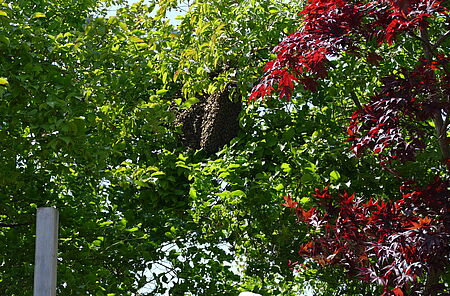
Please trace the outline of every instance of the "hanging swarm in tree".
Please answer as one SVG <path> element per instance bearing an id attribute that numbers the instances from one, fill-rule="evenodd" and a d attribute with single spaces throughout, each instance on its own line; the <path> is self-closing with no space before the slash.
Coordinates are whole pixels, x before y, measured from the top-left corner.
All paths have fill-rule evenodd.
<path id="1" fill-rule="evenodd" d="M 180 124 L 182 125 L 181 130 L 182 128 L 181 140 L 184 146 L 196 149 L 200 149 L 200 142 L 202 130 L 202 120 L 204 115 L 204 111 L 205 99 L 200 101 L 189 108 L 185 109 L 178 113 L 175 123 L 178 125 Z"/>
<path id="2" fill-rule="evenodd" d="M 211 153 L 217 152 L 222 147 L 230 142 L 233 138 L 237 136 L 239 129 L 239 125 L 238 116 L 242 108 L 240 101 L 233 101 L 229 99 L 233 88 L 232 86 L 227 86 L 224 91 L 214 93 L 208 98 L 204 108 L 204 114 L 202 124 L 202 129 L 200 145 L 206 152 Z"/>
<path id="3" fill-rule="evenodd" d="M 233 101 L 229 98 L 234 87 L 229 85 L 222 91 L 216 91 L 206 99 L 179 113 L 176 122 L 178 124 L 182 124 L 182 141 L 185 146 L 196 149 L 202 148 L 208 153 L 212 153 L 216 152 L 225 145 L 229 143 L 237 134 L 239 130 L 239 125 L 238 116 L 242 108 L 240 100 Z"/>

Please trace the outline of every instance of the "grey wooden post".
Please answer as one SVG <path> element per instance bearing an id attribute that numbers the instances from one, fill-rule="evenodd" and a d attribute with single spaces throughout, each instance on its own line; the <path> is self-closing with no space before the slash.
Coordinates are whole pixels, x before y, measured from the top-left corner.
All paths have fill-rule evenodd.
<path id="1" fill-rule="evenodd" d="M 34 296 L 56 296 L 57 245 L 58 235 L 58 222 L 59 218 L 58 209 L 51 207 L 37 208 L 36 235 L 35 262 L 34 277 Z"/>

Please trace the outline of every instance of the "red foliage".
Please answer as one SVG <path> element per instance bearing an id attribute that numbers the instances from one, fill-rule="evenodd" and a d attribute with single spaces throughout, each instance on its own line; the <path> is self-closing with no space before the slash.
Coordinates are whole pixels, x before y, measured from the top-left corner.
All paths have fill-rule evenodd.
<path id="1" fill-rule="evenodd" d="M 294 86 L 294 81 L 299 81 L 307 90 L 315 90 L 317 80 L 327 76 L 327 65 L 328 57 L 335 56 L 344 51 L 355 51 L 358 45 L 365 40 L 375 38 L 380 42 L 392 43 L 398 34 L 427 26 L 427 20 L 436 13 L 446 11 L 439 0 L 388 0 L 366 1 L 322 0 L 310 0 L 301 13 L 302 21 L 302 29 L 293 34 L 286 37 L 273 51 L 278 54 L 276 60 L 268 62 L 265 68 L 266 74 L 260 83 L 255 86 L 249 100 L 270 96 L 276 86 L 281 98 L 290 99 Z"/>
<path id="2" fill-rule="evenodd" d="M 378 154 L 382 160 L 382 164 L 390 163 L 394 160 L 407 161 L 414 160 L 417 152 L 425 148 L 424 138 L 426 127 L 419 122 L 432 118 L 435 114 L 448 113 L 450 109 L 450 103 L 442 100 L 442 96 L 436 94 L 444 92 L 450 94 L 450 86 L 439 82 L 449 80 L 448 74 L 439 75 L 435 70 L 448 61 L 443 57 L 438 61 L 430 63 L 423 59 L 417 68 L 410 72 L 404 70 L 402 74 L 386 76 L 381 80 L 384 84 L 379 94 L 371 98 L 371 102 L 362 109 L 355 111 L 352 116 L 347 132 L 355 154 L 359 155 L 366 150 L 371 150 L 374 154 Z"/>
<path id="3" fill-rule="evenodd" d="M 369 200 L 365 201 L 347 193 L 331 194 L 328 189 L 315 190 L 316 206 L 308 210 L 304 209 L 288 195 L 283 205 L 294 210 L 299 222 L 305 223 L 319 231 L 310 241 L 300 247 L 299 254 L 312 258 L 320 265 L 335 264 L 343 266 L 353 275 L 358 275 L 365 281 L 385 286 L 384 295 L 422 295 L 426 288 L 419 277 L 426 278 L 426 272 L 439 275 L 450 260 L 450 180 L 437 180 L 425 188 L 411 188 L 409 183 L 401 187 L 402 197 L 396 201 Z M 367 41 L 392 44 L 401 33 L 413 34 L 415 29 L 424 33 L 430 19 L 447 13 L 442 0 L 351 0 L 309 0 L 301 13 L 302 25 L 300 30 L 286 37 L 274 50 L 277 55 L 276 59 L 266 64 L 264 77 L 254 88 L 249 99 L 254 100 L 277 93 L 281 98 L 290 99 L 296 82 L 306 90 L 315 91 L 319 85 L 318 81 L 328 75 L 329 58 L 335 57 L 344 52 L 361 54 Z M 378 155 L 381 165 L 391 164 L 396 160 L 402 162 L 415 160 L 417 152 L 424 149 L 429 127 L 423 122 L 431 119 L 443 121 L 441 116 L 450 114 L 450 84 L 449 57 L 438 53 L 437 49 L 439 38 L 434 45 L 422 38 L 426 59 L 422 58 L 414 70 L 402 69 L 399 73 L 381 78 L 382 86 L 378 94 L 370 98 L 369 103 L 353 113 L 347 132 L 349 141 L 355 154 L 360 155 L 366 150 Z M 439 144 L 446 162 L 450 162 L 445 146 L 447 133 L 445 122 L 444 128 L 436 126 Z M 384 59 L 370 51 L 366 56 L 369 63 L 377 65 Z M 439 37 L 447 38 L 448 34 Z M 434 289 L 442 288 L 437 285 Z"/>
<path id="4" fill-rule="evenodd" d="M 320 265 L 331 264 L 337 264 L 345 267 L 350 274 L 357 275 L 364 281 L 379 284 L 385 287 L 385 295 L 401 295 L 412 291 L 420 293 L 424 288 L 423 283 L 418 282 L 417 278 L 428 271 L 441 271 L 450 258 L 450 182 L 438 179 L 427 187 L 414 190 L 405 185 L 401 188 L 406 191 L 400 200 L 393 202 L 376 201 L 370 200 L 365 202 L 345 193 L 336 195 L 330 194 L 327 188 L 322 191 L 316 190 L 315 196 L 319 207 L 306 211 L 295 202 L 290 201 L 290 207 L 294 209 L 299 220 L 303 221 L 321 233 L 300 247 L 299 254 L 312 258 Z"/>

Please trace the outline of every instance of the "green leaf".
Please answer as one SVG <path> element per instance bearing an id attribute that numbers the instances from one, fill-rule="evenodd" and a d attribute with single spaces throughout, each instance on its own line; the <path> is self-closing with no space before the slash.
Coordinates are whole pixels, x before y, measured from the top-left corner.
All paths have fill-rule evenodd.
<path id="1" fill-rule="evenodd" d="M 312 174 L 306 173 L 305 175 L 304 173 L 300 179 L 302 183 L 308 183 L 314 181 L 314 176 Z"/>
<path id="2" fill-rule="evenodd" d="M 59 138 L 65 142 L 65 144 L 69 144 L 73 141 L 72 140 L 70 137 L 66 137 L 64 136 Z"/>
<path id="3" fill-rule="evenodd" d="M 119 26 L 123 29 L 121 30 L 128 31 L 128 27 L 125 23 L 121 22 L 119 22 Z"/>
<path id="4" fill-rule="evenodd" d="M 93 243 L 94 246 L 99 247 L 101 245 L 102 241 L 100 240 L 94 240 Z"/>
<path id="5" fill-rule="evenodd" d="M 131 36 L 129 37 L 132 42 L 135 43 L 141 43 L 145 41 L 140 38 L 136 36 Z"/>
<path id="6" fill-rule="evenodd" d="M 113 24 L 117 23 L 117 19 L 118 20 L 116 16 L 111 16 L 110 18 L 109 16 L 108 22 L 109 24 Z"/>
<path id="7" fill-rule="evenodd" d="M 178 78 L 179 74 L 183 73 L 182 72 L 182 70 L 178 70 L 174 73 L 173 80 L 175 82 L 176 82 Z"/>
<path id="8" fill-rule="evenodd" d="M 189 196 L 194 199 L 198 198 L 197 197 L 197 193 L 196 191 L 192 186 L 189 191 Z"/>
<path id="9" fill-rule="evenodd" d="M 287 163 L 283 163 L 281 164 L 281 168 L 285 173 L 289 173 L 291 170 L 291 168 L 289 164 Z"/>
<path id="10" fill-rule="evenodd" d="M 287 129 L 285 133 L 283 133 L 283 136 L 282 136 L 284 140 L 288 141 L 292 139 L 294 137 L 295 133 L 295 129 L 291 127 L 292 128 Z"/>
<path id="11" fill-rule="evenodd" d="M 149 185 L 147 184 L 148 183 L 140 180 L 134 180 L 134 183 L 139 186 L 142 187 L 149 187 Z"/>
<path id="12" fill-rule="evenodd" d="M 219 178 L 223 179 L 229 176 L 230 174 L 231 173 L 224 171 L 226 172 L 223 172 L 219 174 Z"/>
<path id="13" fill-rule="evenodd" d="M 164 172 L 158 171 L 153 173 L 152 172 L 151 177 L 163 176 L 166 175 Z"/>
<path id="14" fill-rule="evenodd" d="M 181 108 L 185 109 L 190 107 L 195 104 L 199 102 L 200 100 L 194 97 L 192 97 L 190 98 L 182 104 Z"/>
<path id="15" fill-rule="evenodd" d="M 241 196 L 245 197 L 246 196 L 244 192 L 241 190 L 236 190 L 231 192 L 231 196 Z"/>
<path id="16" fill-rule="evenodd" d="M 0 11 L 0 16 L 8 17 L 7 13 L 5 11 L 1 10 Z"/>
<path id="17" fill-rule="evenodd" d="M 330 174 L 330 180 L 332 181 L 336 181 L 340 179 L 340 177 L 341 177 L 339 172 L 337 171 L 332 171 Z"/>
<path id="18" fill-rule="evenodd" d="M 10 39 L 8 37 L 1 35 L 0 36 L 0 42 L 1 42 L 7 45 L 8 47 L 10 44 Z"/>
<path id="19" fill-rule="evenodd" d="M 41 12 L 37 12 L 33 14 L 32 18 L 44 18 L 47 16 L 43 13 Z"/>
<path id="20" fill-rule="evenodd" d="M 3 86 L 8 86 L 9 84 L 8 80 L 6 78 L 0 77 L 0 85 Z"/>
<path id="21" fill-rule="evenodd" d="M 278 184 L 275 188 L 275 190 L 280 191 L 284 189 L 284 185 L 282 184 Z"/>
<path id="22" fill-rule="evenodd" d="M 156 91 L 156 94 L 159 95 L 163 95 L 169 91 L 166 89 L 160 89 Z"/>
<path id="23" fill-rule="evenodd" d="M 103 222 L 97 225 L 100 227 L 106 227 L 114 223 L 111 221 L 107 221 Z"/>

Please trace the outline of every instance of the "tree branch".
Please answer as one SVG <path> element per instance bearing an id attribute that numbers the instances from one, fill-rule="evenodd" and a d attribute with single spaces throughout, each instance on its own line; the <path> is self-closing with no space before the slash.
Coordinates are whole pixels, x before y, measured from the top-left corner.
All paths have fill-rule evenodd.
<path id="1" fill-rule="evenodd" d="M 446 38 L 450 36 L 450 31 L 447 31 L 443 36 L 442 34 L 434 44 L 430 42 L 427 30 L 423 27 L 420 31 L 420 36 L 417 35 L 412 32 L 409 33 L 411 36 L 419 40 L 423 43 L 424 47 L 425 55 L 429 54 L 430 60 L 432 57 L 433 53 L 446 39 Z"/>
<path id="2" fill-rule="evenodd" d="M 440 36 L 433 46 L 432 45 L 432 49 L 433 51 L 443 43 L 441 42 L 444 42 L 446 38 L 450 36 L 450 31 L 447 31 L 444 35 Z"/>
<path id="3" fill-rule="evenodd" d="M 353 92 L 351 92 L 351 98 L 355 104 L 358 109 L 363 109 L 363 107 L 361 103 L 358 99 L 355 93 Z"/>
<path id="4" fill-rule="evenodd" d="M 0 223 L 0 228 L 10 228 L 24 226 L 32 225 L 34 223 L 30 222 L 27 222 L 23 223 Z"/>
<path id="5" fill-rule="evenodd" d="M 420 36 L 419 38 L 422 42 L 424 46 L 423 46 L 425 58 L 429 61 L 431 62 L 433 55 L 432 56 L 433 47 L 429 40 L 428 32 L 426 28 L 421 28 L 420 31 Z"/>
<path id="6" fill-rule="evenodd" d="M 440 112 L 436 113 L 433 119 L 435 126 L 437 138 L 441 152 L 443 161 L 447 166 L 449 171 L 450 171 L 450 144 L 449 139 L 447 136 L 448 118 L 448 114 L 447 117 L 444 121 Z"/>
<path id="7" fill-rule="evenodd" d="M 439 272 L 433 268 L 430 268 L 428 272 L 428 275 L 427 280 L 425 285 L 424 296 L 433 296 L 437 295 L 437 290 L 435 286 L 439 283 Z"/>
<path id="8" fill-rule="evenodd" d="M 449 171 L 450 171 L 450 142 L 447 136 L 448 118 L 449 114 L 448 113 L 445 122 L 441 114 L 441 109 L 433 116 L 433 121 L 435 125 L 437 139 L 442 156 L 442 161 L 446 164 Z M 430 43 L 427 28 L 420 28 L 420 37 L 423 43 L 423 47 L 424 53 L 426 59 L 431 62 L 433 55 L 433 46 L 430 47 Z M 448 32 L 440 37 L 438 41 L 446 36 Z M 437 42 L 436 43 L 434 46 L 436 46 Z"/>

